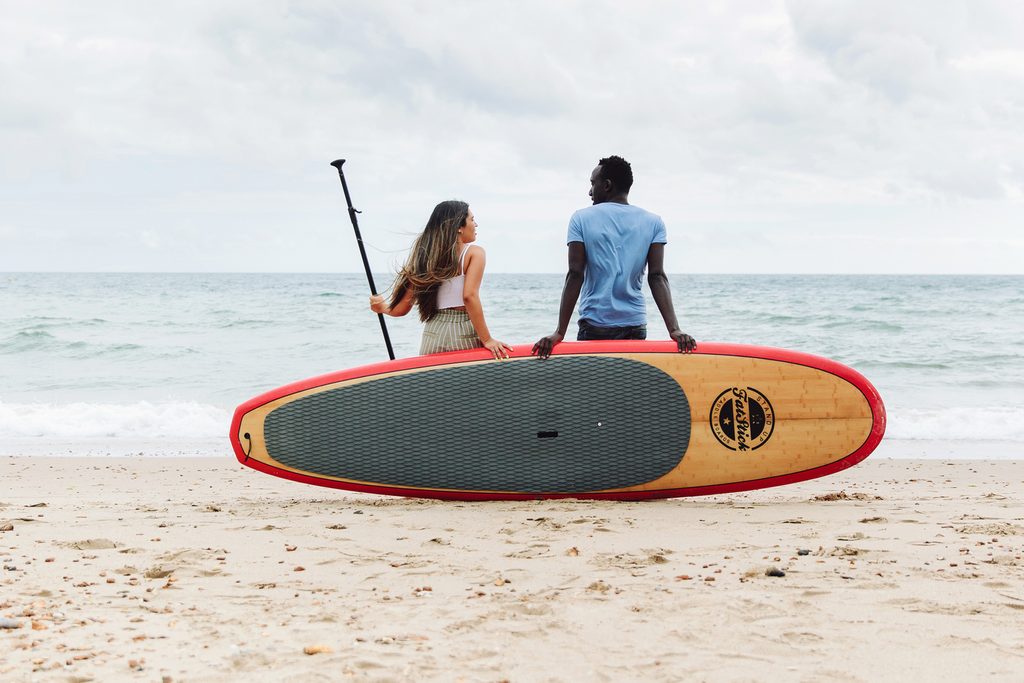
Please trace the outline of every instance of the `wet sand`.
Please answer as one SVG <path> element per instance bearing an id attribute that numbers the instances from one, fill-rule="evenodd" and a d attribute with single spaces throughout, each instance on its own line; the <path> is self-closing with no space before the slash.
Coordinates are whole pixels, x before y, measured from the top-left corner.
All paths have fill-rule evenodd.
<path id="1" fill-rule="evenodd" d="M 370 496 L 305 486 L 242 468 L 231 458 L 0 458 L 0 649 L 0 681 L 308 681 L 312 680 L 477 681 L 902 681 L 916 679 L 1019 681 L 1024 664 L 1024 461 L 868 460 L 847 472 L 791 486 L 723 496 L 631 503 L 571 501 L 456 503 Z"/>

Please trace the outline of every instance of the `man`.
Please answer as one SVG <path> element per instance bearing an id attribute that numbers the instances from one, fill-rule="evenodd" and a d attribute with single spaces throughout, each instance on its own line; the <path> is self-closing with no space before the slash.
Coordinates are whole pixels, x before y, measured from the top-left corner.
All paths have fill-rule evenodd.
<path id="1" fill-rule="evenodd" d="M 634 180 L 630 164 L 621 157 L 611 156 L 600 160 L 591 175 L 590 195 L 594 205 L 577 211 L 570 220 L 568 235 L 569 270 L 563 287 L 557 331 L 537 341 L 532 351 L 543 359 L 549 357 L 554 346 L 563 340 L 574 308 L 581 293 L 578 340 L 646 339 L 646 308 L 641 288 L 643 272 L 646 266 L 650 289 L 671 337 L 682 353 L 696 349 L 695 339 L 680 330 L 673 307 L 668 280 L 663 268 L 664 246 L 667 240 L 664 222 L 660 217 L 628 203 L 628 194 Z"/>

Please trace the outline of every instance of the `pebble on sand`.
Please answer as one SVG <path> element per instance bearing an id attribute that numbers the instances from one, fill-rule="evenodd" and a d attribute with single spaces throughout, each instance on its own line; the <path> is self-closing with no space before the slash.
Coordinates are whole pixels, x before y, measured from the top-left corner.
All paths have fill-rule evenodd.
<path id="1" fill-rule="evenodd" d="M 329 653 L 333 652 L 332 648 L 329 646 L 321 644 L 314 645 L 310 645 L 303 648 L 304 654 L 309 655 L 314 655 L 324 653 Z"/>

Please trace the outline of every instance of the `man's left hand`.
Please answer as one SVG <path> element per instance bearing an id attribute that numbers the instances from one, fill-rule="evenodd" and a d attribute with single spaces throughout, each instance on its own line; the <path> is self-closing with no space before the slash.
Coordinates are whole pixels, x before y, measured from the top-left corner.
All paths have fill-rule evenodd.
<path id="1" fill-rule="evenodd" d="M 690 353 L 696 349 L 696 342 L 694 338 L 678 329 L 670 331 L 670 336 L 677 344 L 679 352 L 684 353 Z"/>

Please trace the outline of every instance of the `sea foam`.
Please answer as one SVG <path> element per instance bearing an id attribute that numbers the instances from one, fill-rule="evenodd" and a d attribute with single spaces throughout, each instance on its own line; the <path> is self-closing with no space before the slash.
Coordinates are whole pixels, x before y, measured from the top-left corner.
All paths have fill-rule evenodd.
<path id="1" fill-rule="evenodd" d="M 0 402 L 0 439 L 43 438 L 67 439 L 96 438 L 139 440 L 170 438 L 189 440 L 200 440 L 226 436 L 231 417 L 230 411 L 214 406 L 191 401 L 159 403 L 142 401 L 125 404 L 76 402 L 63 404 L 49 403 L 31 403 L 23 404 Z"/>
<path id="2" fill-rule="evenodd" d="M 885 438 L 899 440 L 995 441 L 1024 441 L 1024 406 L 970 406 L 933 409 L 906 409 L 890 410 Z"/>
<path id="3" fill-rule="evenodd" d="M 190 401 L 161 403 L 142 401 L 133 403 L 31 403 L 21 404 L 0 402 L 0 439 L 52 438 L 57 439 L 100 438 L 122 440 L 144 440 L 170 438 L 189 441 L 226 438 L 232 412 L 222 407 Z M 1024 441 L 1024 406 L 972 406 L 932 409 L 889 409 L 885 440 L 1010 441 Z"/>

